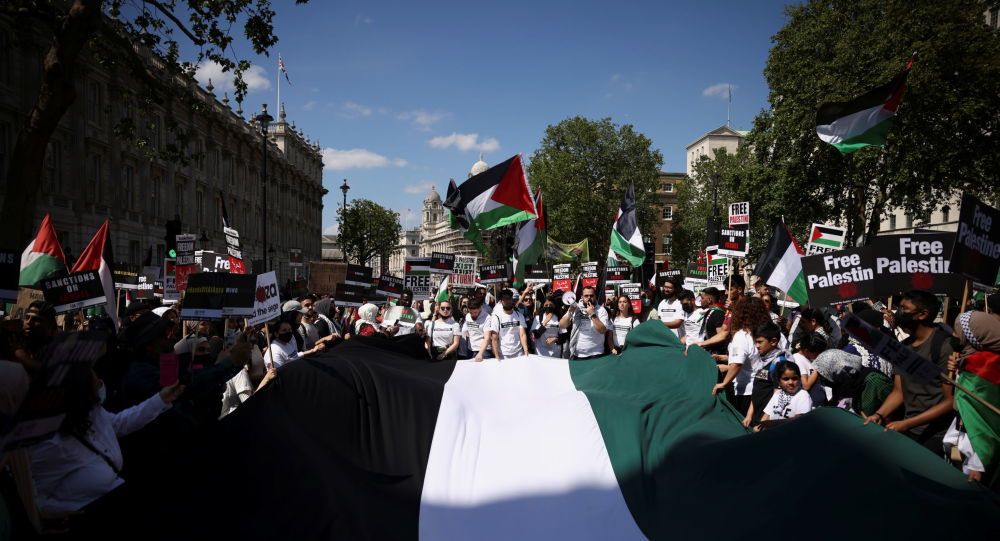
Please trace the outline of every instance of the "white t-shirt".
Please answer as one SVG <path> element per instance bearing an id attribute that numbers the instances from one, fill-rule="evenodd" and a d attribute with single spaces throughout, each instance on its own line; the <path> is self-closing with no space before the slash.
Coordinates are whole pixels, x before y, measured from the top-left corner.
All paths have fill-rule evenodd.
<path id="1" fill-rule="evenodd" d="M 682 303 L 678 300 L 669 301 L 671 300 L 663 299 L 658 306 L 658 314 L 660 319 L 664 324 L 675 321 L 685 319 L 685 315 Z M 683 326 L 669 329 L 678 337 L 682 336 Z"/>
<path id="2" fill-rule="evenodd" d="M 690 344 L 696 342 L 700 342 L 704 340 L 704 335 L 701 330 L 703 319 L 707 314 L 708 310 L 705 308 L 695 308 L 691 313 L 685 314 L 684 323 L 681 328 L 683 331 L 680 336 L 686 336 L 686 343 Z"/>
<path id="3" fill-rule="evenodd" d="M 526 323 L 522 315 L 515 310 L 511 314 L 507 314 L 502 308 L 489 316 L 484 330 L 498 333 L 501 352 L 504 357 L 514 357 L 526 354 L 521 345 L 520 335 L 521 329 L 527 329 Z"/>
<path id="4" fill-rule="evenodd" d="M 728 364 L 741 364 L 742 368 L 734 379 L 734 390 L 736 395 L 748 395 L 752 394 L 755 373 L 774 359 L 770 354 L 767 360 L 762 359 L 756 348 L 752 333 L 744 330 L 738 330 L 733 336 L 728 347 Z M 787 359 L 788 343 L 783 334 L 779 334 L 778 349 L 784 351 Z"/>
<path id="5" fill-rule="evenodd" d="M 299 358 L 300 354 L 296 348 L 296 344 L 294 338 L 287 344 L 282 344 L 277 340 L 272 340 L 269 351 L 265 353 L 264 358 L 266 366 L 270 367 L 273 354 L 273 362 L 274 368 L 279 368 L 287 362 L 295 360 Z"/>
<path id="6" fill-rule="evenodd" d="M 803 390 L 800 386 L 795 393 L 790 395 L 782 389 L 776 390 L 772 397 L 765 407 L 763 413 L 768 415 L 770 420 L 785 419 L 789 419 L 809 412 L 812 408 L 812 400 L 807 392 Z"/>
<path id="7" fill-rule="evenodd" d="M 473 318 L 471 314 L 466 314 L 463 332 L 468 342 L 468 348 L 470 353 L 479 353 L 481 346 L 485 352 L 490 349 L 490 344 L 483 344 L 485 326 L 489 317 L 488 313 L 485 309 L 480 311 L 479 318 Z"/>
<path id="8" fill-rule="evenodd" d="M 586 311 L 578 308 L 573 314 L 573 324 L 577 329 L 575 337 L 576 342 L 575 355 L 578 357 L 586 357 L 604 354 L 604 333 L 598 333 L 594 327 L 594 322 Z M 603 324 L 606 330 L 610 330 L 612 326 L 607 311 L 603 306 L 596 309 L 596 316 Z"/>
<path id="9" fill-rule="evenodd" d="M 461 325 L 450 317 L 446 320 L 434 320 L 426 324 L 428 329 L 428 333 L 432 340 L 432 346 L 435 348 L 445 348 L 450 347 L 455 336 L 461 336 Z"/>
<path id="10" fill-rule="evenodd" d="M 561 345 L 557 343 L 545 344 L 546 340 L 556 337 L 560 334 L 568 332 L 568 330 L 559 328 L 559 318 L 554 314 L 544 326 L 545 330 L 540 336 L 535 339 L 535 348 L 538 355 L 546 357 L 561 357 Z M 533 317 L 530 331 L 533 333 L 538 329 L 542 327 L 542 321 L 546 314 L 544 314 Z"/>
<path id="11" fill-rule="evenodd" d="M 612 340 L 615 347 L 620 348 L 624 346 L 627 335 L 632 329 L 639 324 L 638 318 L 630 317 L 616 317 L 613 324 L 613 328 L 614 330 Z"/>
<path id="12" fill-rule="evenodd" d="M 818 406 L 823 404 L 832 399 L 832 390 L 818 381 L 807 391 L 813 403 Z M 800 353 L 795 353 L 791 359 L 798 365 L 801 374 L 803 378 L 814 371 L 812 362 Z"/>

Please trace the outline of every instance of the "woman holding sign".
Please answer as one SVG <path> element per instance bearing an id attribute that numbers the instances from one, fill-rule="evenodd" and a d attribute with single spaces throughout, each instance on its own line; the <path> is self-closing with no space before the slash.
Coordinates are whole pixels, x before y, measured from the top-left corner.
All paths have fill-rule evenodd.
<path id="1" fill-rule="evenodd" d="M 438 303 L 433 320 L 430 322 L 425 340 L 426 346 L 431 357 L 438 360 L 451 359 L 456 359 L 462 332 L 460 324 L 452 317 L 452 304 L 448 299 Z"/>

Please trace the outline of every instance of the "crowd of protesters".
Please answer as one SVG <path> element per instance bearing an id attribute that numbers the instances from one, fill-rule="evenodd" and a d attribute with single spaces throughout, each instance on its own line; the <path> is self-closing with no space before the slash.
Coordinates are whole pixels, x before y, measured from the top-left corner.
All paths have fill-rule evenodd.
<path id="1" fill-rule="evenodd" d="M 860 423 L 873 423 L 906 435 L 939 456 L 956 446 L 970 480 L 982 479 L 983 468 L 956 418 L 953 387 L 941 380 L 926 385 L 912 380 L 840 330 L 839 319 L 850 312 L 870 324 L 896 333 L 904 345 L 944 369 L 960 369 L 957 352 L 970 344 L 996 344 L 986 338 L 1000 335 L 999 294 L 966 310 L 993 314 L 953 331 L 957 305 L 942 322 L 940 299 L 925 291 L 913 290 L 896 297 L 835 308 L 781 308 L 765 285 L 749 289 L 741 276 L 732 276 L 724 289 L 709 287 L 694 295 L 677 278 L 641 293 L 637 309 L 628 295 L 605 297 L 592 287 L 581 288 L 579 295 L 530 284 L 522 288 L 476 285 L 467 295 L 451 291 L 439 300 L 417 299 L 406 289 L 395 304 L 415 317 L 391 319 L 393 305 L 366 303 L 356 308 L 342 308 L 329 296 L 308 295 L 283 302 L 281 316 L 267 326 L 246 326 L 244 320 L 180 321 L 179 305 L 159 306 L 143 301 L 132 302 L 121 312 L 121 328 L 115 328 L 108 317 L 58 317 L 50 304 L 32 302 L 19 320 L 5 320 L 0 341 L 0 427 L 6 431 L 28 411 L 53 398 L 52 382 L 58 380 L 58 398 L 64 413 L 45 437 L 3 452 L 3 474 L 0 478 L 0 522 L 11 525 L 22 539 L 56 531 L 83 536 L 99 533 L 109 517 L 135 507 L 126 487 L 134 482 L 167 483 L 162 465 L 196 454 L 200 436 L 278 376 L 284 365 L 321 352 L 353 337 L 419 335 L 430 359 L 498 360 L 530 354 L 582 361 L 627 350 L 629 333 L 647 319 L 663 325 L 685 348 L 702 347 L 718 365 L 718 384 L 704 392 L 724 396 L 742 416 L 745 427 L 758 432 L 822 407 L 840 407 L 858 414 Z M 100 340 L 101 350 L 91 359 L 57 359 L 49 352 L 73 345 L 74 335 Z M 164 355 L 177 360 L 176 375 L 164 373 Z M 141 521 L 142 510 L 128 516 Z M 0 540 L 12 533 L 0 528 Z"/>

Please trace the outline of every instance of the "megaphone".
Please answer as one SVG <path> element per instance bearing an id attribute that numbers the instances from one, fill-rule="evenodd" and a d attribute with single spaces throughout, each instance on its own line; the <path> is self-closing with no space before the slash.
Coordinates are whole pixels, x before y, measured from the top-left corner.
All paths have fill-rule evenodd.
<path id="1" fill-rule="evenodd" d="M 565 306 L 569 306 L 575 303 L 577 299 L 575 293 L 571 291 L 568 291 L 563 294 L 562 298 L 562 302 Z"/>

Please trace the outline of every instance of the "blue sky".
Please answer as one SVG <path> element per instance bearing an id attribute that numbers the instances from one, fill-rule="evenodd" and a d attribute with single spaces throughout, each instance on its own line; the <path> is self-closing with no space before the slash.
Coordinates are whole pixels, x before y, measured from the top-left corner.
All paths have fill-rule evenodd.
<path id="1" fill-rule="evenodd" d="M 324 198 L 323 229 L 334 230 L 342 180 L 348 178 L 350 199 L 367 198 L 400 212 L 403 225 L 418 226 L 422 201 L 432 184 L 443 194 L 450 178 L 462 181 L 482 150 L 491 166 L 519 152 L 528 157 L 537 148 L 547 126 L 576 115 L 635 125 L 664 155 L 664 171 L 684 171 L 684 146 L 727 121 L 725 83 L 733 84 L 733 128 L 749 130 L 754 115 L 767 105 L 767 87 L 762 75 L 772 36 L 784 23 L 783 2 L 758 0 L 699 3 L 662 1 L 576 2 L 379 2 L 315 0 L 299 7 L 289 1 L 275 0 L 277 44 L 269 57 L 248 56 L 255 65 L 244 109 L 257 111 L 264 101 L 275 107 L 278 52 L 283 58 L 293 85 L 282 82 L 281 95 L 289 120 L 324 147 L 324 184 L 331 192 Z M 214 72 L 215 91 L 221 96 L 226 77 Z M 236 53 L 246 56 L 252 51 L 245 45 L 236 45 Z M 199 77 L 213 76 L 212 66 L 204 66 Z"/>

